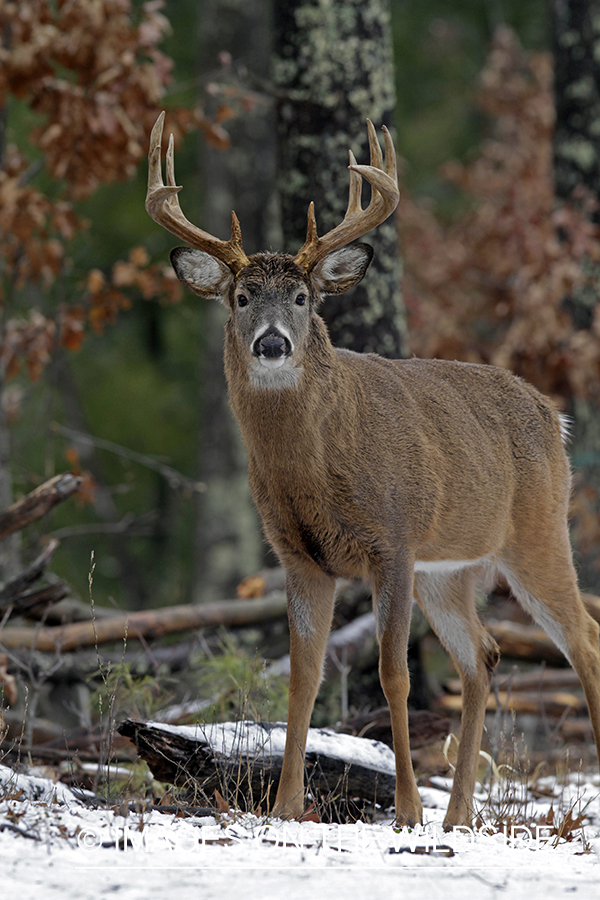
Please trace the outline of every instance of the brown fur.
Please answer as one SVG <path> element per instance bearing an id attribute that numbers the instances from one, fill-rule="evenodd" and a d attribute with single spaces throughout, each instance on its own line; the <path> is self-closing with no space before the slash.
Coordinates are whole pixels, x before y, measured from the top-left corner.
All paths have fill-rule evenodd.
<path id="1" fill-rule="evenodd" d="M 248 450 L 250 485 L 268 537 L 287 570 L 292 660 L 288 741 L 283 773 L 274 812 L 295 817 L 303 812 L 302 763 L 307 728 L 318 685 L 332 613 L 335 578 L 371 577 L 381 650 L 381 678 L 392 715 L 397 766 L 396 820 L 410 825 L 421 819 L 421 807 L 410 762 L 406 707 L 408 688 L 406 650 L 413 593 L 455 660 L 463 680 L 465 702 L 459 759 L 446 827 L 471 823 L 476 766 L 490 673 L 498 658 L 498 648 L 479 622 L 475 609 L 476 566 L 444 573 L 413 572 L 414 562 L 488 560 L 479 567 L 499 569 L 507 576 L 520 600 L 559 642 L 582 678 L 600 749 L 600 658 L 597 627 L 582 605 L 571 560 L 567 528 L 570 475 L 557 415 L 549 402 L 534 389 L 506 371 L 478 365 L 416 359 L 395 361 L 333 349 L 321 318 L 311 309 L 307 337 L 297 352 L 304 373 L 295 389 L 257 390 L 248 379 L 248 347 L 238 329 L 234 304 L 226 327 L 225 367 L 231 403 Z M 274 290 L 285 294 L 282 272 Z M 278 260 L 269 259 L 269 269 L 276 271 Z"/>

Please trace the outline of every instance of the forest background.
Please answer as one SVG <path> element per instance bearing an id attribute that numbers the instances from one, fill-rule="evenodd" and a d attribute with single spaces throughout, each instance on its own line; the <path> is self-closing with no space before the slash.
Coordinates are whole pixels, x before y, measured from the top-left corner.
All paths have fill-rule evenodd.
<path id="1" fill-rule="evenodd" d="M 268 0 L 215 0 L 43 2 L 0 3 L 0 235 L 1 342 L 0 507 L 4 507 L 56 473 L 71 469 L 84 477 L 77 501 L 58 506 L 50 519 L 3 543 L 2 578 L 10 577 L 36 554 L 42 534 L 61 539 L 52 569 L 85 598 L 93 550 L 95 602 L 131 610 L 234 596 L 236 584 L 270 560 L 248 495 L 244 457 L 227 410 L 221 360 L 223 310 L 184 293 L 169 269 L 168 252 L 175 242 L 144 213 L 147 141 L 158 110 L 167 108 L 167 130 L 176 133 L 176 169 L 187 217 L 210 230 L 217 206 L 238 210 L 244 199 L 231 193 L 228 165 L 244 170 L 244 194 L 260 189 L 262 225 L 249 227 L 240 215 L 246 250 L 281 247 L 281 210 L 273 172 L 274 112 L 281 97 L 271 79 L 272 8 Z M 560 182 L 552 75 L 557 23 L 546 0 L 473 3 L 468 0 L 390 0 L 390 35 L 394 49 L 396 146 L 402 161 L 402 198 L 398 217 L 404 266 L 403 295 L 397 290 L 399 340 L 405 353 L 489 362 L 511 368 L 534 382 L 575 418 L 574 532 L 584 587 L 600 594 L 597 450 L 600 317 L 595 286 L 600 258 L 593 179 Z M 254 135 L 253 164 L 239 161 L 249 135 Z M 590 18 L 599 4 L 570 3 Z M 579 169 L 598 176 L 597 156 Z"/>

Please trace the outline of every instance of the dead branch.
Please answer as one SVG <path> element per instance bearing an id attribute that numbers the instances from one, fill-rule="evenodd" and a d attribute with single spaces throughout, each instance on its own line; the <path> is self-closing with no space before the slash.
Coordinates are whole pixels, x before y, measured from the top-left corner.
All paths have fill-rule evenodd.
<path id="1" fill-rule="evenodd" d="M 81 483 L 81 478 L 70 473 L 64 473 L 54 477 L 40 486 L 0 514 L 0 540 L 36 521 L 44 516 L 56 505 L 66 499 L 78 490 Z"/>
<path id="2" fill-rule="evenodd" d="M 491 693 L 488 697 L 486 707 L 487 711 L 494 711 L 499 708 L 503 710 L 519 713 L 538 714 L 544 711 L 546 715 L 559 717 L 569 708 L 578 713 L 586 713 L 587 707 L 583 695 L 565 691 L 521 692 L 499 691 L 497 695 Z M 448 694 L 438 698 L 437 704 L 440 709 L 449 712 L 461 712 L 463 700 L 461 695 Z"/>
<path id="3" fill-rule="evenodd" d="M 587 593 L 582 593 L 581 596 L 588 613 L 600 624 L 600 598 L 594 595 Z"/>
<path id="4" fill-rule="evenodd" d="M 46 609 L 50 605 L 57 603 L 67 597 L 69 593 L 69 588 L 64 581 L 58 579 L 53 582 L 35 590 L 25 591 L 11 601 L 4 601 L 0 602 L 0 609 L 11 607 L 10 615 L 19 615 L 28 616 L 33 609 L 42 606 Z"/>
<path id="5" fill-rule="evenodd" d="M 335 729 L 341 733 L 363 737 L 382 742 L 393 748 L 390 710 L 387 706 L 372 711 L 362 712 L 351 717 L 344 723 Z M 431 744 L 446 737 L 451 730 L 451 723 L 449 719 L 429 710 L 408 710 L 409 728 L 409 738 L 411 750 L 420 748 Z"/>
<path id="6" fill-rule="evenodd" d="M 39 579 L 50 563 L 53 556 L 59 545 L 59 541 L 55 539 L 51 539 L 37 558 L 31 563 L 18 575 L 5 583 L 0 589 L 0 609 L 5 607 L 28 586 L 32 584 Z"/>
<path id="7" fill-rule="evenodd" d="M 540 666 L 534 670 L 522 673 L 518 672 L 504 673 L 496 673 L 493 677 L 492 685 L 501 690 L 516 692 L 546 691 L 551 690 L 566 691 L 581 690 L 581 682 L 576 672 L 572 668 L 557 669 Z M 451 678 L 444 683 L 445 690 L 452 694 L 460 694 L 462 690 L 460 678 Z"/>
<path id="8" fill-rule="evenodd" d="M 187 491 L 191 493 L 201 493 L 206 491 L 206 485 L 185 475 L 158 459 L 138 452 L 105 439 L 96 437 L 53 422 L 52 430 L 57 433 L 79 444 L 85 444 L 104 450 L 153 470 L 160 474 L 172 489 L 178 489 Z"/>
<path id="9" fill-rule="evenodd" d="M 485 626 L 499 646 L 502 656 L 518 658 L 534 661 L 545 661 L 557 665 L 569 665 L 562 653 L 550 639 L 543 630 L 531 625 L 527 625 L 507 620 L 503 621 L 490 620 L 486 621 Z"/>
<path id="10" fill-rule="evenodd" d="M 183 605 L 130 613 L 120 613 L 92 622 L 84 622 L 61 626 L 36 628 L 22 627 L 5 627 L 0 633 L 0 645 L 9 648 L 29 648 L 46 652 L 65 651 L 106 642 L 158 637 L 164 634 L 220 625 L 233 627 L 253 624 L 286 615 L 286 600 L 284 594 L 273 594 L 267 597 L 251 601 L 226 601 L 195 606 Z"/>

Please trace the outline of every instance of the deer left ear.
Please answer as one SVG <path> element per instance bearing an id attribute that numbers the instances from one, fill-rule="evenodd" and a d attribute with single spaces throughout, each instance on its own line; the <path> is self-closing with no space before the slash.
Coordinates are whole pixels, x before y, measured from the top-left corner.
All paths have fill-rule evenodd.
<path id="1" fill-rule="evenodd" d="M 223 302 L 233 278 L 233 274 L 229 267 L 218 259 L 201 250 L 184 247 L 178 247 L 171 250 L 170 259 L 178 279 L 195 293 L 207 299 L 217 299 Z"/>
<path id="2" fill-rule="evenodd" d="M 357 285 L 363 278 L 373 257 L 373 249 L 369 244 L 357 243 L 332 252 L 316 265 L 312 274 L 316 286 L 321 294 L 326 295 L 342 293 Z"/>

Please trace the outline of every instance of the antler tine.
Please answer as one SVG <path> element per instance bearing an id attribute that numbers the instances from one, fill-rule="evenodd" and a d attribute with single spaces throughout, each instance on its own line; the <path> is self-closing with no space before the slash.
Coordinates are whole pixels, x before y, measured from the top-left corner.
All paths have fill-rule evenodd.
<path id="1" fill-rule="evenodd" d="M 239 223 L 234 212 L 232 212 L 232 227 L 230 241 L 223 241 L 211 235 L 189 222 L 182 212 L 177 195 L 182 188 L 176 185 L 174 171 L 174 139 L 171 133 L 166 158 L 166 169 L 167 185 L 163 181 L 161 166 L 161 148 L 165 114 L 163 110 L 152 129 L 149 152 L 148 189 L 145 203 L 146 209 L 153 220 L 194 247 L 204 251 L 225 263 L 232 271 L 237 272 L 247 264 L 249 260 L 243 250 Z"/>
<path id="2" fill-rule="evenodd" d="M 348 206 L 343 221 L 320 239 L 317 233 L 313 202 L 309 206 L 307 237 L 304 244 L 293 260 L 308 272 L 322 259 L 331 252 L 346 245 L 384 221 L 395 209 L 399 200 L 399 192 L 397 179 L 395 149 L 387 128 L 383 127 L 385 150 L 385 163 L 373 124 L 367 118 L 367 124 L 370 152 L 370 165 L 358 165 L 354 156 L 350 150 L 350 182 Z M 361 190 L 363 177 L 371 184 L 371 199 L 367 208 L 363 210 L 361 204 Z"/>
<path id="3" fill-rule="evenodd" d="M 389 131 L 385 125 L 382 129 L 384 135 L 385 153 L 385 170 L 387 175 L 391 177 L 396 185 L 398 180 L 397 173 L 397 160 L 394 145 Z"/>
<path id="4" fill-rule="evenodd" d="M 349 150 L 350 170 L 350 181 L 348 205 L 346 215 L 353 214 L 362 211 L 361 201 L 362 185 L 362 178 L 360 174 L 354 171 L 352 167 L 357 165 L 357 161 L 352 151 L 353 150 Z"/>
<path id="5" fill-rule="evenodd" d="M 371 120 L 367 118 L 367 127 L 369 143 L 370 157 L 370 162 L 371 166 L 382 169 L 383 167 L 383 158 L 381 149 L 377 137 L 375 128 Z"/>

